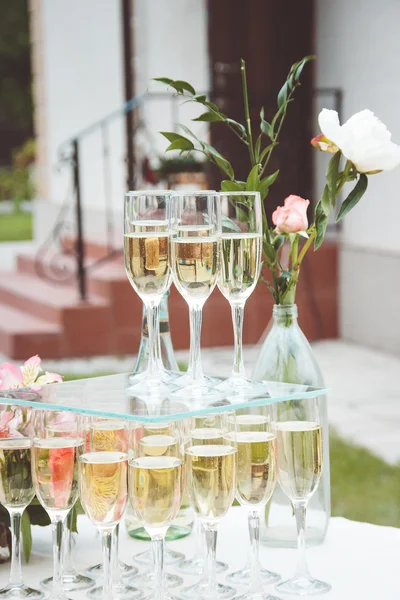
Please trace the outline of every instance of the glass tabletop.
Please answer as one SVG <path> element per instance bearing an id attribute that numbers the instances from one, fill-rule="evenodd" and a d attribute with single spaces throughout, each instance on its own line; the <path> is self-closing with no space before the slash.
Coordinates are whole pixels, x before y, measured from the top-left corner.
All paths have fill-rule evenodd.
<path id="1" fill-rule="evenodd" d="M 147 422 L 157 422 L 221 411 L 275 403 L 290 400 L 297 400 L 324 395 L 330 390 L 326 388 L 316 388 L 305 385 L 289 384 L 273 382 L 263 382 L 263 392 L 250 397 L 240 393 L 220 393 L 212 400 L 203 398 L 201 394 L 189 397 L 175 397 L 173 393 L 161 394 L 155 389 L 154 393 L 143 396 L 138 396 L 129 382 L 129 374 L 117 374 L 43 386 L 39 391 L 20 389 L 0 392 L 0 404 L 7 404 L 29 406 L 82 413 L 91 415 Z"/>

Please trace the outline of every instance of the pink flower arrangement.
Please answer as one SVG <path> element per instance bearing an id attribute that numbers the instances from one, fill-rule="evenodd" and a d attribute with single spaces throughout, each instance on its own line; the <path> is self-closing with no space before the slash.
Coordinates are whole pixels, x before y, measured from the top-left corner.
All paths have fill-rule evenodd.
<path id="1" fill-rule="evenodd" d="M 284 207 L 279 206 L 272 214 L 272 220 L 276 228 L 277 233 L 282 233 L 286 234 L 293 233 L 302 233 L 307 235 L 306 232 L 308 228 L 307 209 L 310 203 L 309 201 L 295 195 L 289 195 L 284 201 Z"/>
<path id="2" fill-rule="evenodd" d="M 42 385 L 59 382 L 62 382 L 62 376 L 58 374 L 44 371 L 41 366 L 41 358 L 37 355 L 28 359 L 23 366 L 18 367 L 12 363 L 5 362 L 0 365 L 0 390 L 11 390 L 17 388 L 29 388 L 35 391 L 40 390 Z"/>

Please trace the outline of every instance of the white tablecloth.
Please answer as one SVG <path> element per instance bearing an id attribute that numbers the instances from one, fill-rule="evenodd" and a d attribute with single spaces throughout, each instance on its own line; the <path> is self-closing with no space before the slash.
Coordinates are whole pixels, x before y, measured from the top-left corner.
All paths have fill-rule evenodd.
<path id="1" fill-rule="evenodd" d="M 332 518 L 325 545 L 309 549 L 308 554 L 310 570 L 314 576 L 331 583 L 332 591 L 322 597 L 332 600 L 399 600 L 400 596 L 399 560 L 400 552 L 400 529 L 378 526 L 350 521 L 342 518 Z M 244 565 L 248 549 L 248 539 L 246 515 L 242 508 L 234 507 L 221 523 L 218 545 L 218 557 L 227 562 L 232 571 Z M 24 567 L 24 576 L 26 583 L 36 587 L 40 579 L 52 573 L 50 528 L 33 527 L 33 549 L 30 563 Z M 94 528 L 85 517 L 79 517 L 79 533 L 75 549 L 76 564 L 81 571 L 101 560 L 101 555 L 99 539 Z M 296 552 L 290 549 L 274 549 L 261 546 L 261 558 L 265 567 L 278 572 L 285 578 L 293 575 L 296 563 Z M 132 555 L 148 548 L 147 543 L 129 539 L 123 526 L 121 526 L 120 557 L 127 562 L 132 562 Z M 189 557 L 192 553 L 194 539 L 192 535 L 170 543 L 172 548 L 182 551 Z M 0 565 L 0 588 L 7 583 L 9 565 Z M 77 600 L 86 597 L 84 593 L 68 595 Z M 275 587 L 268 585 L 267 590 L 272 594 Z M 187 584 L 195 580 L 187 577 Z M 179 588 L 170 591 L 179 594 Z M 280 596 L 286 600 L 291 596 Z M 225 579 L 222 573 L 219 580 Z M 145 567 L 139 567 L 141 572 Z"/>

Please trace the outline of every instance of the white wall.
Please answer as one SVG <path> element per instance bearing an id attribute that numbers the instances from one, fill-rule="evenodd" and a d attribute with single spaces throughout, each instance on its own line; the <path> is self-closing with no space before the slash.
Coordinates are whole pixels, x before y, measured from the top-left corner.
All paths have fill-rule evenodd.
<path id="1" fill-rule="evenodd" d="M 45 125 L 41 131 L 47 151 L 45 170 L 45 198 L 38 202 L 38 217 L 36 221 L 36 237 L 40 240 L 47 234 L 63 200 L 71 194 L 69 169 L 55 171 L 60 143 L 123 105 L 123 62 L 120 2 L 116 0 L 30 0 L 40 6 L 42 63 L 42 69 L 39 93 L 45 98 L 42 109 Z M 161 84 L 156 84 L 150 79 L 160 76 L 190 80 L 200 92 L 209 90 L 206 0 L 134 0 L 133 38 L 135 46 L 134 83 L 136 95 L 150 90 L 167 91 Z M 106 201 L 100 130 L 84 138 L 80 146 L 82 199 L 85 210 L 85 234 L 90 238 L 104 239 L 105 229 L 104 209 Z M 199 109 L 187 105 L 173 115 L 171 93 L 165 98 L 149 99 L 142 108 L 141 117 L 145 127 L 137 137 L 138 155 L 156 157 L 164 152 L 167 142 L 158 132 L 162 130 L 171 130 L 176 120 L 189 124 L 190 118 L 199 114 Z M 120 241 L 122 218 L 123 195 L 126 190 L 125 141 L 124 119 L 117 118 L 109 128 L 111 155 L 111 192 L 108 201 L 112 204 L 116 226 L 116 239 Z M 207 124 L 194 124 L 193 130 L 203 137 L 208 135 Z"/>
<path id="2" fill-rule="evenodd" d="M 393 172 L 376 175 L 369 178 L 369 188 L 366 195 L 352 213 L 345 218 L 342 234 L 341 269 L 341 320 L 342 334 L 347 338 L 400 353 L 400 321 L 397 317 L 397 309 L 400 299 L 400 285 L 396 284 L 400 258 L 400 168 Z M 317 86 L 322 87 L 341 87 L 344 93 L 344 120 L 363 108 L 370 108 L 387 126 L 392 133 L 392 140 L 400 144 L 400 123 L 398 107 L 400 100 L 400 69 L 397 62 L 400 52 L 400 39 L 398 26 L 400 22 L 400 2 L 396 0 L 318 0 L 317 39 Z"/>
<path id="3" fill-rule="evenodd" d="M 190 119 L 205 111 L 190 104 L 182 106 L 180 102 L 175 103 L 176 110 L 174 115 L 173 103 L 171 91 L 161 84 L 151 81 L 156 77 L 166 77 L 189 81 L 198 92 L 208 92 L 210 84 L 208 62 L 207 11 L 206 0 L 135 0 L 134 5 L 135 10 L 134 27 L 135 59 L 134 67 L 136 93 L 140 94 L 149 91 L 168 93 L 164 99 L 154 97 L 146 101 L 142 113 L 151 141 L 143 135 L 139 137 L 139 147 L 148 152 L 162 154 L 169 143 L 157 132 L 172 130 L 175 122 L 180 122 L 190 127 L 196 135 L 205 137 L 209 134 L 207 124 L 190 123 Z"/>

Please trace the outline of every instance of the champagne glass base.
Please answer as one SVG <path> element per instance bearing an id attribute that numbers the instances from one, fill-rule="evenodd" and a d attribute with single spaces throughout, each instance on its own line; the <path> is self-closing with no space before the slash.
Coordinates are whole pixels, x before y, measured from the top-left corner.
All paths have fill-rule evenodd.
<path id="1" fill-rule="evenodd" d="M 262 591 L 258 592 L 248 592 L 235 598 L 235 600 L 281 600 L 283 599 L 275 596 L 274 596 Z"/>
<path id="2" fill-rule="evenodd" d="M 331 585 L 327 583 L 313 578 L 299 577 L 296 576 L 288 580 L 282 582 L 276 585 L 277 592 L 278 591 L 285 594 L 290 594 L 304 596 L 311 596 L 323 594 L 329 592 L 331 589 Z"/>
<path id="3" fill-rule="evenodd" d="M 206 581 L 202 581 L 193 585 L 183 588 L 179 593 L 179 598 L 183 600 L 193 600 L 193 598 L 207 598 L 208 582 Z M 225 600 L 236 597 L 236 589 L 230 586 L 222 584 L 217 584 L 217 596 L 218 600 Z"/>
<path id="4" fill-rule="evenodd" d="M 138 573 L 138 569 L 134 566 L 129 565 L 119 560 L 119 569 L 121 577 L 126 577 L 135 575 Z M 103 567 L 102 563 L 89 567 L 85 572 L 88 576 L 95 578 L 101 577 L 103 574 Z"/>
<path id="5" fill-rule="evenodd" d="M 257 382 L 238 376 L 231 376 L 216 386 L 215 390 L 234 397 L 243 397 L 250 398 L 268 394 L 267 386 L 261 382 Z"/>
<path id="6" fill-rule="evenodd" d="M 74 573 L 69 574 L 64 574 L 62 578 L 62 586 L 64 591 L 71 592 L 79 591 L 89 589 L 95 585 L 95 580 L 89 577 Z M 45 579 L 40 582 L 41 587 L 47 590 L 52 588 L 53 584 L 53 579 L 54 578 L 50 577 Z"/>
<path id="7" fill-rule="evenodd" d="M 112 595 L 113 599 L 119 599 L 142 598 L 142 592 L 138 588 L 128 585 L 122 583 L 122 584 L 113 585 L 112 591 Z M 99 586 L 87 592 L 87 596 L 93 600 L 102 600 L 103 594 L 103 586 Z"/>
<path id="8" fill-rule="evenodd" d="M 143 589 L 155 587 L 155 572 L 147 572 L 133 578 L 131 583 L 140 589 Z M 169 573 L 165 573 L 164 575 L 167 589 L 177 587 L 183 584 L 183 580 L 180 576 L 173 574 Z"/>
<path id="9" fill-rule="evenodd" d="M 21 600 L 25 599 L 34 600 L 39 600 L 44 598 L 44 593 L 39 590 L 23 585 L 19 586 L 8 586 L 0 590 L 0 600 Z"/>
<path id="10" fill-rule="evenodd" d="M 250 584 L 252 572 L 251 568 L 245 568 L 229 574 L 226 579 L 232 583 L 244 585 Z M 259 573 L 263 584 L 270 584 L 278 582 L 282 578 L 278 573 L 272 572 L 264 568 L 260 568 Z"/>
<path id="11" fill-rule="evenodd" d="M 174 565 L 184 560 L 185 556 L 181 553 L 167 548 L 164 553 L 164 564 L 168 566 Z M 144 564 L 149 566 L 153 566 L 153 554 L 151 549 L 147 550 L 134 556 L 133 559 L 140 564 Z"/>
<path id="12" fill-rule="evenodd" d="M 196 559 L 190 559 L 182 561 L 177 565 L 176 569 L 184 574 L 191 575 L 197 575 L 201 576 L 203 572 L 204 568 L 204 559 L 200 558 Z M 220 573 L 224 572 L 228 569 L 228 565 L 221 561 L 216 561 L 216 573 Z"/>

